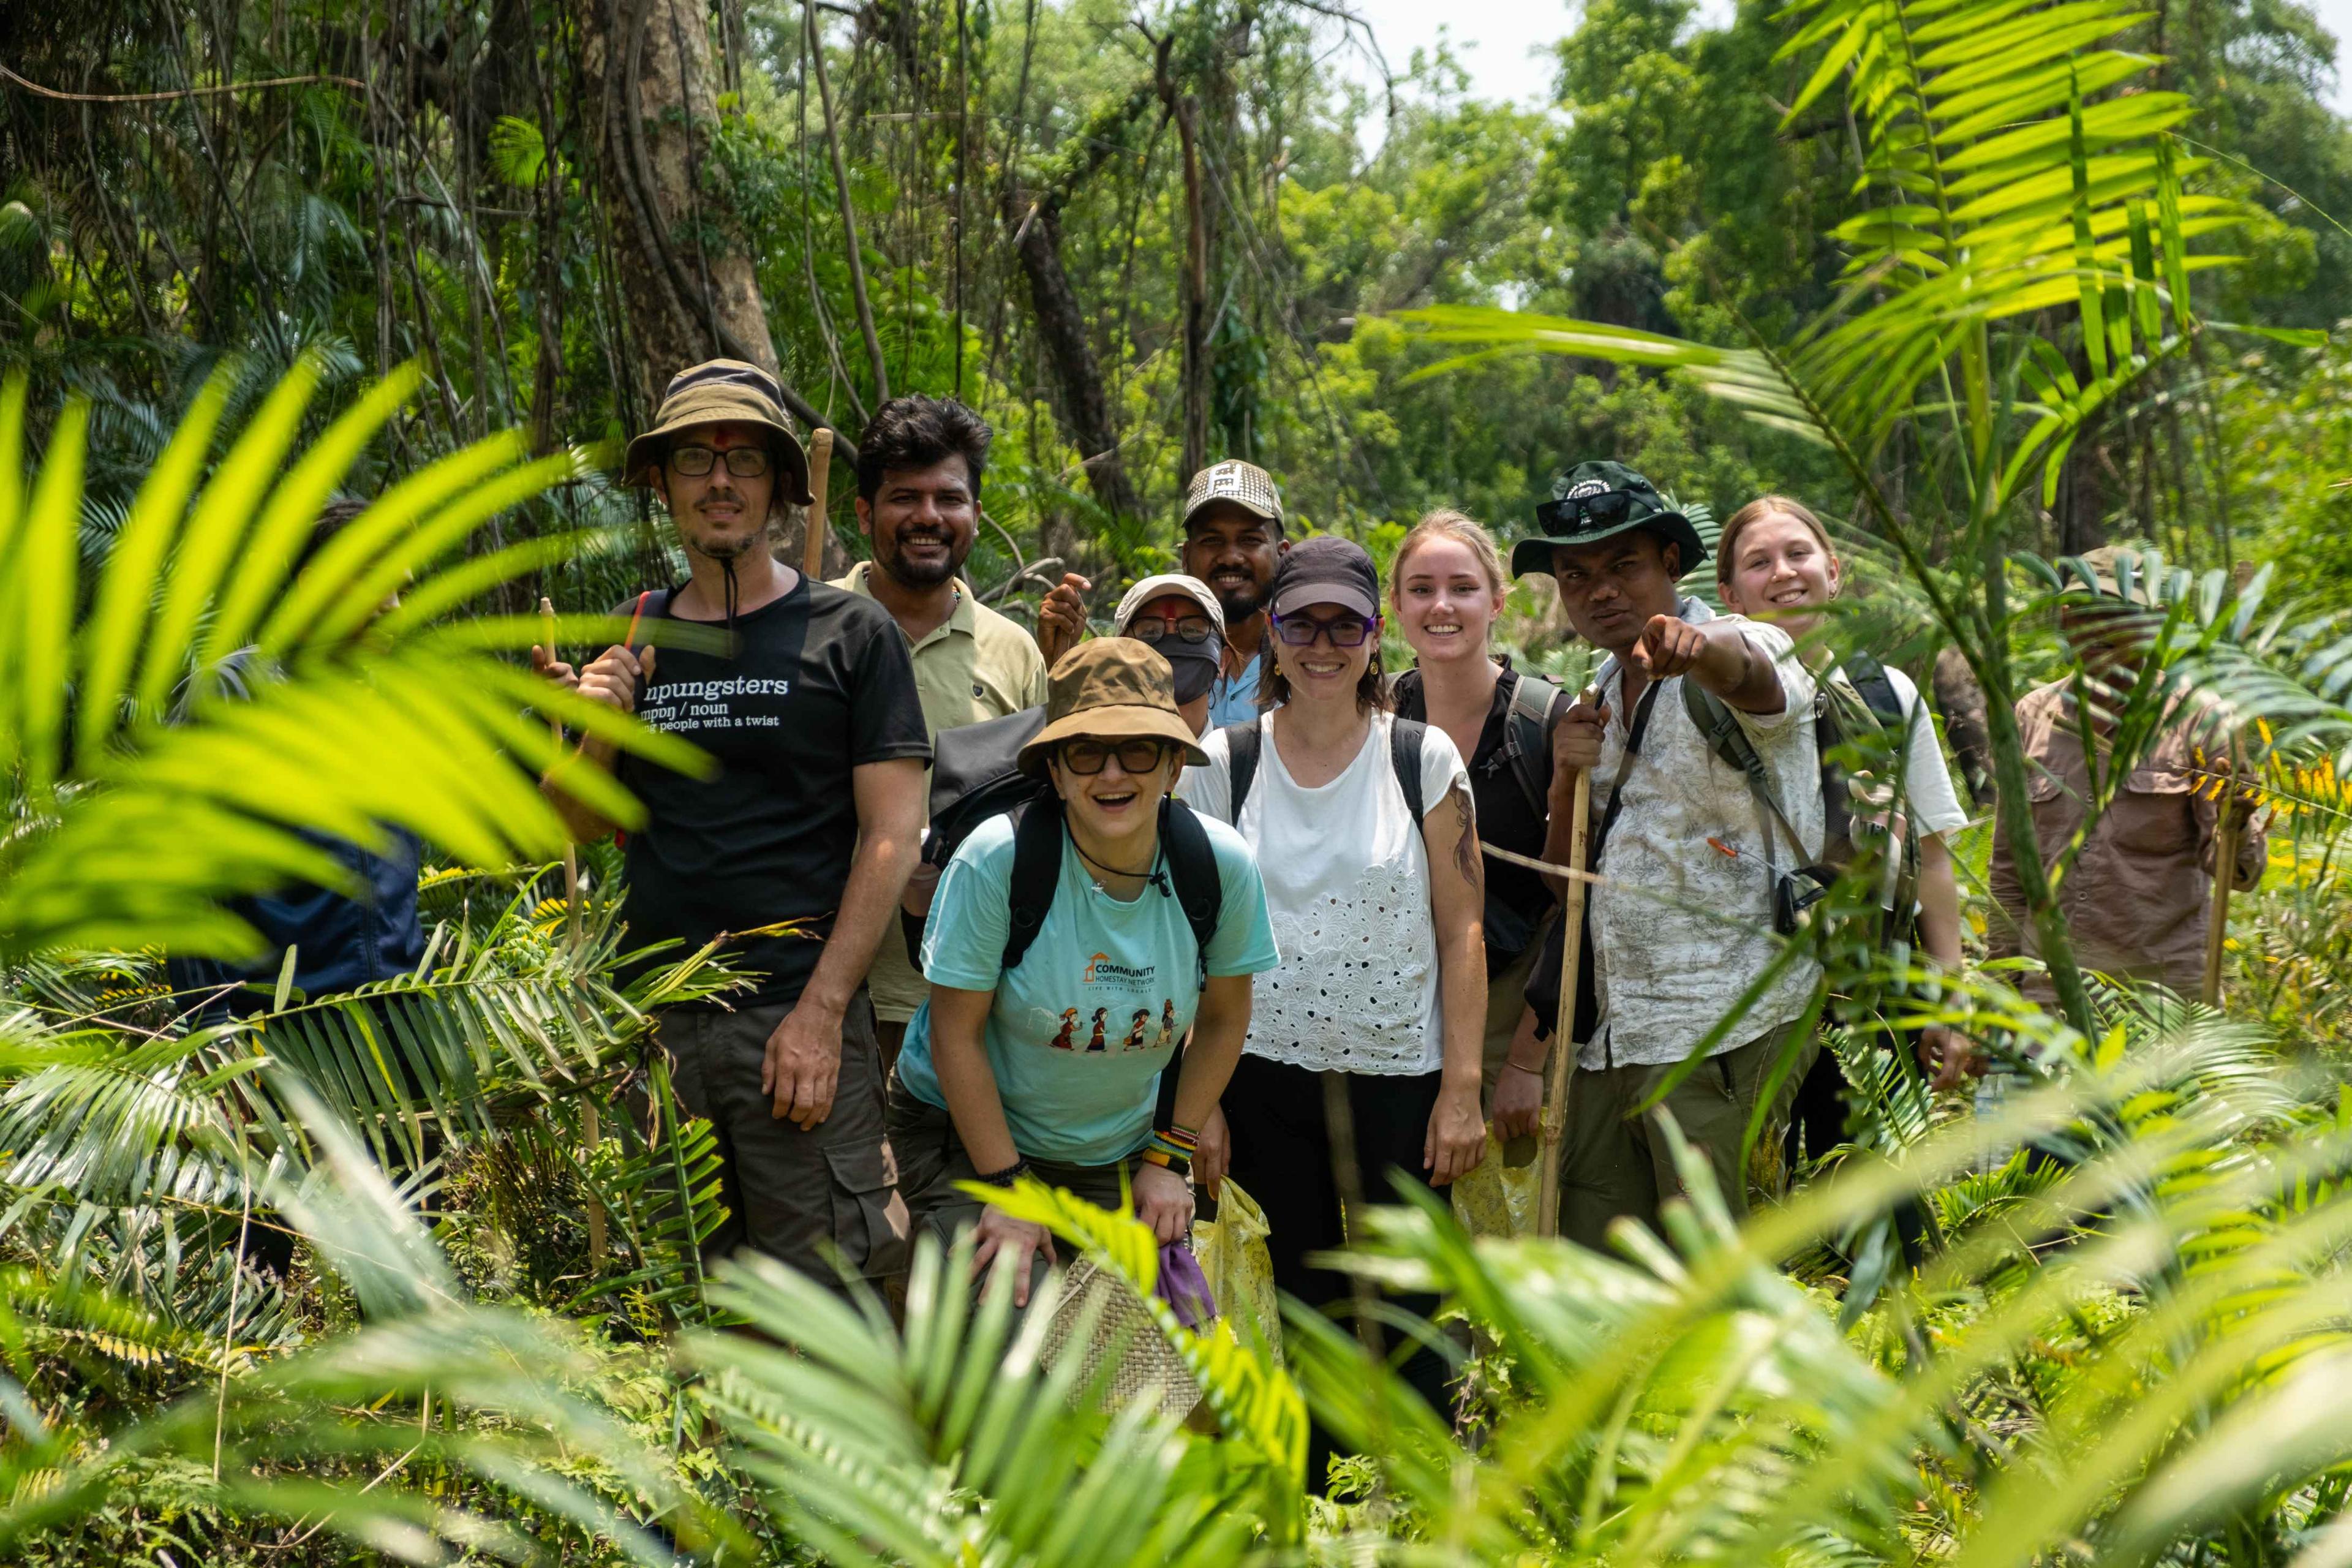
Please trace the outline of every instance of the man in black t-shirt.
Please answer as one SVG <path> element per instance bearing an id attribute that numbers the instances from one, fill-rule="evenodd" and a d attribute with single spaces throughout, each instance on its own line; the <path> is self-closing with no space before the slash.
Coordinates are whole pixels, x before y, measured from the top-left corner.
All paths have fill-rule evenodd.
<path id="1" fill-rule="evenodd" d="M 617 776 L 646 807 L 646 822 L 627 838 L 625 915 L 632 944 L 675 939 L 689 951 L 726 934 L 725 957 L 761 976 L 752 993 L 728 995 L 725 1006 L 670 1009 L 657 1022 L 685 1109 L 710 1120 L 720 1143 L 730 1217 L 705 1247 L 717 1254 L 747 1245 L 831 1281 L 830 1248 L 870 1280 L 896 1270 L 907 1232 L 884 1129 L 882 1071 L 864 978 L 918 854 L 929 746 L 906 641 L 887 611 L 871 601 L 803 577 L 770 553 L 767 529 L 774 505 L 808 502 L 805 460 L 769 374 L 741 362 L 716 361 L 682 372 L 671 382 L 652 429 L 630 442 L 625 478 L 652 487 L 667 504 L 691 570 L 686 584 L 621 605 L 639 625 L 667 618 L 723 630 L 725 652 L 677 644 L 659 653 L 642 635 L 608 649 L 577 676 L 577 689 L 700 747 L 719 765 L 700 780 L 627 757 Z M 553 774 L 548 792 L 578 836 L 599 838 L 614 826 L 565 794 Z M 611 767 L 613 747 L 590 740 L 583 754 Z M 560 679 L 572 672 L 538 651 L 539 665 Z"/>

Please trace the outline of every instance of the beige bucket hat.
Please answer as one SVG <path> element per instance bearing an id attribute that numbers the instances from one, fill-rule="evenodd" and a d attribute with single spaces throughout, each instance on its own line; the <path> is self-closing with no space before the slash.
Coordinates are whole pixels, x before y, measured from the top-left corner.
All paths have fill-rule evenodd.
<path id="1" fill-rule="evenodd" d="M 1181 748 L 1189 765 L 1201 765 L 1208 760 L 1175 702 L 1171 665 L 1156 649 L 1135 638 L 1106 637 L 1086 641 L 1062 657 L 1048 675 L 1047 723 L 1019 752 L 1019 764 L 1025 773 L 1043 773 L 1049 754 L 1065 741 L 1082 738 L 1113 741 L 1139 737 L 1163 740 Z"/>
<path id="2" fill-rule="evenodd" d="M 673 437 L 689 428 L 724 422 L 740 422 L 762 426 L 771 432 L 770 447 L 777 468 L 779 498 L 794 505 L 812 505 L 806 458 L 796 429 L 783 408 L 781 385 L 773 375 L 755 365 L 736 360 L 716 359 L 682 370 L 669 382 L 651 427 L 629 441 L 623 466 L 623 482 L 634 486 L 648 486 L 667 455 Z"/>

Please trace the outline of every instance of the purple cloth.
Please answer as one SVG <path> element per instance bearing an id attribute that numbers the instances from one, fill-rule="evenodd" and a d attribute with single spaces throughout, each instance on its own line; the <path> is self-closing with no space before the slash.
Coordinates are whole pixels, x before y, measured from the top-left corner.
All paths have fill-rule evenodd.
<path id="1" fill-rule="evenodd" d="M 1202 1271 L 1189 1245 L 1182 1242 L 1170 1242 L 1160 1247 L 1159 1276 L 1156 1293 L 1170 1305 L 1180 1322 L 1187 1329 L 1196 1331 L 1216 1319 L 1219 1310 Z"/>

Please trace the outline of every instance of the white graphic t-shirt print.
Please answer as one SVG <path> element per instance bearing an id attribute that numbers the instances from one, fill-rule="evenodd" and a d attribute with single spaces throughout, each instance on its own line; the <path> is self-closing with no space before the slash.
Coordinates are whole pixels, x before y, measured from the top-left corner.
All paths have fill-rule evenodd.
<path id="1" fill-rule="evenodd" d="M 670 733 L 686 734 L 712 731 L 781 727 L 779 702 L 793 689 L 791 679 L 741 677 L 714 680 L 659 680 L 646 689 L 637 704 L 636 716 L 649 726 Z"/>

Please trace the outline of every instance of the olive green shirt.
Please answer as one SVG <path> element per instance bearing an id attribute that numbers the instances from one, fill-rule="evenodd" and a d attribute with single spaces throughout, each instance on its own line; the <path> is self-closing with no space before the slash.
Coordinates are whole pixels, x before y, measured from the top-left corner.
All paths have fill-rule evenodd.
<path id="1" fill-rule="evenodd" d="M 1017 623 L 979 603 L 969 585 L 958 580 L 958 598 L 949 619 L 909 647 L 928 736 L 1042 704 L 1046 697 L 1046 668 L 1032 635 Z M 928 986 L 908 956 L 901 934 L 894 928 L 887 931 L 866 981 L 878 1019 L 890 1023 L 906 1023 L 928 996 Z M 833 585 L 868 598 L 871 563 L 859 563 Z"/>

